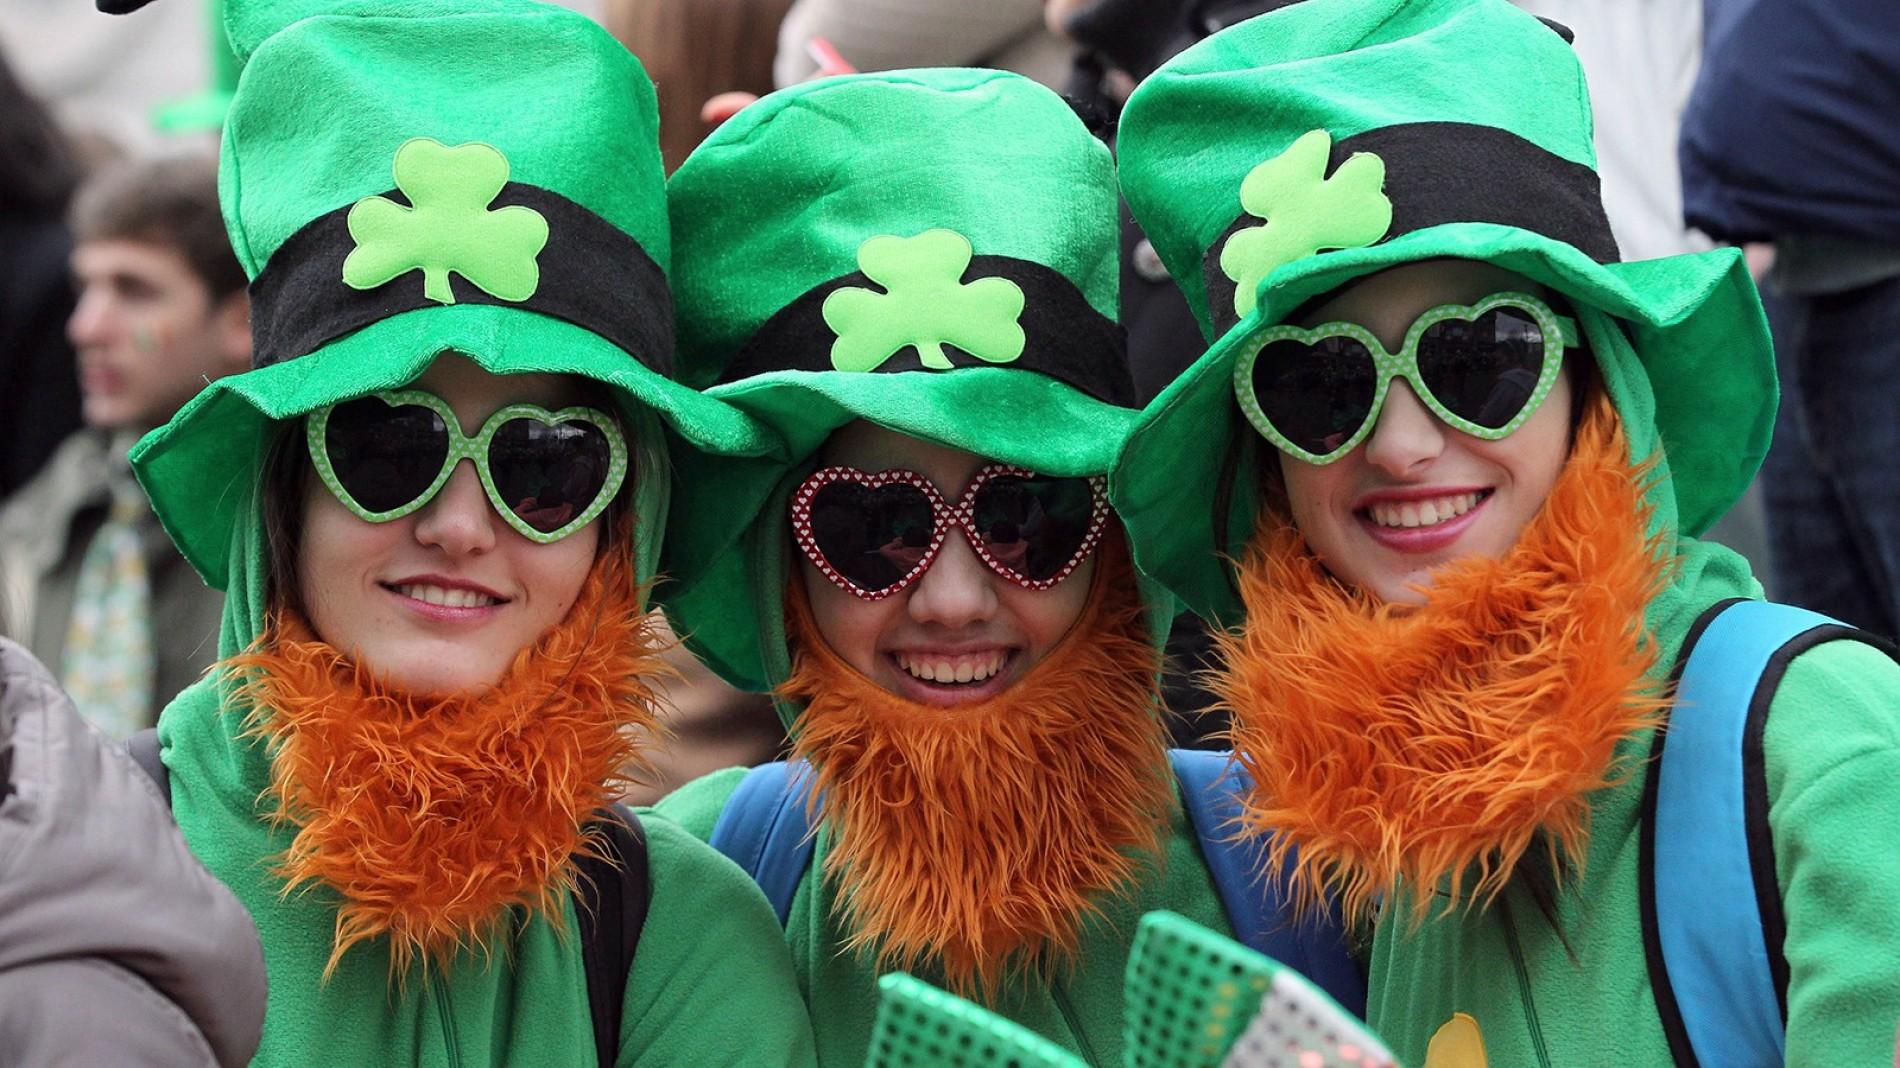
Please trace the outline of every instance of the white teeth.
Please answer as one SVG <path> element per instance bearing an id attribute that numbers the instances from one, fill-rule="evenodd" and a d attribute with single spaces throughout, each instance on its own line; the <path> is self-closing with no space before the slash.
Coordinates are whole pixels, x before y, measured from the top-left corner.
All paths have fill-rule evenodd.
<path id="1" fill-rule="evenodd" d="M 412 584 L 398 587 L 397 591 L 403 595 L 433 605 L 456 608 L 467 607 L 484 607 L 498 603 L 497 599 L 471 590 L 461 589 L 449 589 L 432 585 Z"/>
<path id="2" fill-rule="evenodd" d="M 896 658 L 900 667 L 914 677 L 942 684 L 965 684 L 984 681 L 998 673 L 1007 657 L 1004 651 L 976 656 L 959 658 L 955 660 L 914 658 L 908 654 L 898 654 Z"/>
<path id="3" fill-rule="evenodd" d="M 1384 527 L 1416 528 L 1435 525 L 1463 515 L 1474 507 L 1482 497 L 1481 493 L 1474 492 L 1401 503 L 1380 502 L 1367 506 L 1367 513 L 1375 524 Z"/>

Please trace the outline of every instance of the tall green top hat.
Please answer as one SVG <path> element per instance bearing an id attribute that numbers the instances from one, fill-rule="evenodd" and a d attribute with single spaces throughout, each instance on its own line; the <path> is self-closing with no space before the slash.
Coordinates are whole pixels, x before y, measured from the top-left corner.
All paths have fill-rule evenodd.
<path id="1" fill-rule="evenodd" d="M 272 422 L 409 381 L 445 350 L 460 351 L 495 373 L 572 372 L 610 385 L 631 417 L 654 411 L 691 444 L 718 450 L 761 452 L 771 440 L 742 416 L 669 380 L 673 335 L 666 271 L 670 248 L 652 88 L 638 62 L 598 26 L 574 12 L 520 0 L 227 0 L 226 27 L 243 69 L 223 133 L 220 192 L 233 247 L 250 277 L 255 370 L 215 382 L 136 448 L 133 459 L 167 530 L 207 582 L 224 589 L 255 538 L 237 538 Z M 666 481 L 658 466 L 636 481 L 643 574 L 654 563 Z"/>
<path id="2" fill-rule="evenodd" d="M 1564 35 L 1502 0 L 1305 0 L 1226 29 L 1174 58 L 1133 93 L 1121 122 L 1119 148 L 1123 193 L 1215 345 L 1145 411 L 1111 480 L 1111 495 L 1133 534 L 1138 562 L 1203 614 L 1233 622 L 1239 614 L 1223 555 L 1237 557 L 1254 523 L 1254 463 L 1272 460 L 1271 448 L 1239 419 L 1231 391 L 1232 363 L 1249 339 L 1322 293 L 1386 267 L 1441 256 L 1488 261 L 1547 285 L 1572 301 L 1639 458 L 1661 445 L 1672 492 L 1658 495 L 1658 520 L 1694 535 L 1720 516 L 1744 490 L 1767 446 L 1775 400 L 1771 350 L 1757 295 L 1736 250 L 1621 264 L 1600 201 L 1583 72 Z M 1219 499 L 1231 500 L 1224 529 L 1213 529 Z"/>
<path id="3" fill-rule="evenodd" d="M 729 681 L 752 690 L 767 687 L 786 672 L 780 602 L 784 582 L 788 483 L 833 430 L 859 417 L 902 432 L 1058 476 L 1106 473 L 1134 413 L 1123 336 L 1115 321 L 1118 277 L 1115 191 L 1109 154 L 1057 95 L 1021 77 L 996 71 L 920 70 L 827 79 L 772 93 L 718 129 L 670 180 L 683 377 L 779 431 L 788 450 L 785 463 L 683 459 L 666 563 L 675 583 L 661 593 L 688 643 Z"/>

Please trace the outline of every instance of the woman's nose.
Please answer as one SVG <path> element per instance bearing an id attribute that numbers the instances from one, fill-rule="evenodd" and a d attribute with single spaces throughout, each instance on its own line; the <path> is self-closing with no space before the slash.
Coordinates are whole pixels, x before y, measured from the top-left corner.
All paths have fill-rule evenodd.
<path id="1" fill-rule="evenodd" d="M 490 504 L 471 460 L 458 461 L 449 479 L 437 496 L 416 513 L 415 537 L 420 543 L 441 549 L 452 555 L 476 555 L 492 549 L 499 534 L 495 524 L 501 521 Z"/>
<path id="2" fill-rule="evenodd" d="M 1365 461 L 1396 477 L 1412 475 L 1443 453 L 1447 428 L 1417 396 L 1407 382 L 1400 378 L 1392 382 L 1374 428 L 1365 445 Z"/>

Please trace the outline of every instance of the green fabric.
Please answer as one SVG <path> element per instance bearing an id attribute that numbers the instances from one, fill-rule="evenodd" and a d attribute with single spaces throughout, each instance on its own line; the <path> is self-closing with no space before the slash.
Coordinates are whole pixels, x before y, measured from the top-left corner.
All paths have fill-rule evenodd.
<path id="1" fill-rule="evenodd" d="M 1319 252 L 1272 269 L 1256 292 L 1257 306 L 1146 407 L 1111 477 L 1111 497 L 1133 535 L 1137 562 L 1201 615 L 1232 623 L 1240 612 L 1229 574 L 1252 529 L 1255 465 L 1274 456 L 1237 415 L 1230 376 L 1236 354 L 1257 330 L 1280 323 L 1308 301 L 1386 267 L 1444 256 L 1487 261 L 1538 281 L 1571 300 L 1630 432 L 1634 455 L 1649 458 L 1660 443 L 1669 501 L 1658 499 L 1659 522 L 1693 535 L 1705 529 L 1741 496 L 1767 448 L 1776 400 L 1772 351 L 1757 292 L 1736 249 L 1632 263 L 1599 264 L 1575 248 L 1538 233 L 1501 224 L 1465 222 L 1418 229 L 1367 247 Z M 1220 32 L 1174 58 L 1136 91 L 1123 115 L 1118 143 L 1122 185 L 1131 207 L 1207 330 L 1203 257 L 1242 210 L 1241 189 L 1250 173 L 1318 128 L 1335 139 L 1398 122 L 1465 122 L 1503 127 L 1566 160 L 1593 165 L 1587 97 L 1577 58 L 1558 35 L 1503 0 L 1381 0 L 1353 3 L 1307 0 Z M 1230 500 L 1225 529 L 1215 531 L 1216 502 Z"/>
<path id="2" fill-rule="evenodd" d="M 1246 212 L 1264 221 L 1231 235 L 1220 254 L 1220 267 L 1235 284 L 1234 311 L 1242 318 L 1254 309 L 1256 288 L 1275 268 L 1327 249 L 1362 247 L 1383 238 L 1392 220 L 1392 203 L 1383 195 L 1384 163 L 1374 154 L 1357 152 L 1328 177 L 1325 172 L 1332 139 L 1323 128 L 1300 136 L 1285 152 L 1256 166 L 1242 182 L 1239 199 Z"/>
<path id="3" fill-rule="evenodd" d="M 515 926 L 496 941 L 492 958 L 464 953 L 446 971 L 417 969 L 396 982 L 389 977 L 385 942 L 377 939 L 351 950 L 327 984 L 320 978 L 335 924 L 335 897 L 321 886 L 286 897 L 266 862 L 289 844 L 289 832 L 269 827 L 253 802 L 267 783 L 268 764 L 262 745 L 234 738 L 234 723 L 243 713 L 224 702 L 217 678 L 207 678 L 177 697 L 161 718 L 160 737 L 170 776 L 174 811 L 194 853 L 248 907 L 263 943 L 270 990 L 257 1065 L 497 1065 L 594 1063 L 592 1027 L 571 899 L 564 913 L 565 934 L 541 918 Z M 626 989 L 618 1065 L 811 1064 L 810 1032 L 784 954 L 774 952 L 780 939 L 775 918 L 754 885 L 736 866 L 662 819 L 645 820 L 652 901 Z"/>
<path id="4" fill-rule="evenodd" d="M 357 245 L 343 264 L 343 281 L 355 289 L 374 289 L 411 270 L 423 270 L 428 298 L 447 304 L 456 302 L 447 275 L 453 270 L 489 294 L 505 300 L 522 301 L 533 295 L 539 279 L 535 258 L 548 241 L 548 222 L 532 208 L 513 206 L 491 211 L 488 207 L 509 179 L 509 165 L 501 151 L 480 142 L 450 147 L 427 137 L 406 141 L 395 153 L 393 179 L 412 206 L 405 206 L 380 196 L 367 197 L 351 207 L 346 224 Z"/>
<path id="5" fill-rule="evenodd" d="M 484 286 L 517 294 L 534 265 L 522 263 L 533 227 L 515 208 L 483 213 L 473 236 L 432 229 L 433 236 L 402 230 L 425 215 L 481 212 L 497 176 L 554 191 L 638 240 L 664 271 L 671 256 L 653 88 L 635 57 L 586 16 L 527 0 L 229 0 L 224 11 L 235 51 L 245 64 L 225 128 L 220 164 L 220 197 L 234 250 L 255 279 L 284 241 L 313 219 L 403 186 L 426 197 L 406 214 L 394 201 L 368 199 L 370 250 L 388 246 L 392 256 L 380 265 L 359 259 L 353 272 L 359 284 L 414 259 L 431 277 L 391 276 L 392 287 L 441 282 L 447 268 Z M 587 329 L 533 312 L 493 305 L 441 304 L 386 317 L 307 353 L 259 353 L 283 362 L 215 382 L 134 450 L 134 464 L 168 532 L 211 586 L 225 588 L 232 554 L 232 514 L 253 480 L 273 420 L 408 383 L 435 355 L 462 351 L 495 373 L 578 373 L 616 387 L 625 404 L 651 408 L 662 416 L 675 445 L 759 455 L 771 448 L 771 438 L 741 415 L 666 378 Z"/>
<path id="6" fill-rule="evenodd" d="M 714 386 L 706 392 L 776 431 L 783 451 L 772 458 L 681 455 L 664 569 L 671 581 L 657 593 L 690 649 L 742 690 L 764 691 L 785 676 L 781 602 L 789 537 L 785 499 L 831 432 L 860 417 L 909 435 L 1056 476 L 1102 474 L 1112 462 L 1135 413 L 1008 362 L 1021 347 L 1019 286 L 992 277 L 957 286 L 964 255 L 1014 257 L 1052 268 L 1076 286 L 1098 313 L 1116 317 L 1119 237 L 1109 154 L 1057 95 L 1019 76 L 997 71 L 919 70 L 825 79 L 773 93 L 718 128 L 675 173 L 667 187 L 675 233 L 674 287 L 678 299 L 682 381 L 700 385 L 716 383 L 758 327 L 812 288 L 863 270 L 898 287 L 886 295 L 852 285 L 829 294 L 823 312 L 840 336 L 813 340 L 831 347 L 833 367 L 874 368 L 905 344 L 916 344 L 926 364 L 945 342 L 996 364 L 900 372 L 770 370 Z M 1103 361 L 1125 361 L 1120 349 L 1100 353 Z"/>
<path id="7" fill-rule="evenodd" d="M 1820 645 L 1793 660 L 1771 705 L 1763 742 L 1777 874 L 1787 928 L 1784 950 L 1791 967 L 1786 1061 L 1790 1064 L 1885 1064 L 1894 1050 L 1893 1023 L 1900 1009 L 1900 917 L 1892 906 L 1900 897 L 1900 794 L 1892 788 L 1900 769 L 1900 667 L 1879 650 L 1851 641 Z M 1396 924 L 1381 925 L 1374 940 L 1369 1011 L 1371 1020 L 1405 1063 L 1419 1064 L 1432 1033 L 1457 1011 L 1477 1018 L 1493 1065 L 1668 1064 L 1670 1059 L 1649 984 L 1640 933 L 1638 825 L 1645 777 L 1640 769 L 1627 783 L 1603 793 L 1592 805 L 1592 842 L 1583 874 L 1557 898 L 1558 925 L 1576 953 L 1575 961 L 1521 884 L 1507 890 L 1501 908 L 1431 921 L 1410 937 Z M 1646 735 L 1625 743 L 1624 754 L 1641 758 L 1651 743 Z M 1537 1032 L 1517 977 L 1517 960 L 1523 961 Z M 1504 917 L 1507 909 L 1520 947 L 1513 955 Z"/>
<path id="8" fill-rule="evenodd" d="M 1160 872 L 1148 874 L 1124 896 L 1098 900 L 1103 913 L 1085 924 L 1075 971 L 1054 983 L 1016 976 L 987 1007 L 1100 1067 L 1123 1064 L 1124 976 L 1140 917 L 1157 909 L 1169 909 L 1231 939 L 1233 932 L 1182 808 L 1173 809 Z M 820 1065 L 853 1068 L 864 1064 L 878 1005 L 877 970 L 842 948 L 848 935 L 835 916 L 837 893 L 818 875 L 831 844 L 829 832 L 819 830 L 812 863 L 794 895 L 785 932 L 801 988 L 810 1007 Z M 705 839 L 746 769 L 729 769 L 692 782 L 664 798 L 653 811 Z M 922 969 L 917 977 L 941 986 L 942 976 Z"/>
<path id="9" fill-rule="evenodd" d="M 1004 278 L 982 278 L 966 284 L 960 281 L 974 253 L 968 240 L 954 231 L 935 228 L 910 238 L 883 236 L 867 239 L 857 253 L 860 269 L 885 291 L 846 286 L 827 296 L 822 317 L 838 336 L 832 350 L 832 364 L 839 371 L 871 371 L 906 346 L 916 346 L 926 367 L 943 370 L 953 367 L 941 348 L 947 342 L 993 364 L 1018 359 L 1027 340 L 1017 322 L 1026 301 L 1020 287 Z"/>

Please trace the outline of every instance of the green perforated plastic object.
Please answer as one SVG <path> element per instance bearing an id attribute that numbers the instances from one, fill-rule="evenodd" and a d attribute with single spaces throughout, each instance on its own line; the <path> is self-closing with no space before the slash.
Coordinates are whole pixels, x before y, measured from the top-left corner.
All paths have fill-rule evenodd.
<path id="1" fill-rule="evenodd" d="M 1087 1068 L 1084 1062 L 1060 1047 L 1017 1024 L 976 1005 L 900 972 L 879 979 L 880 1004 L 866 1061 L 867 1068 Z"/>
<path id="2" fill-rule="evenodd" d="M 1396 1061 L 1353 1015 L 1290 968 L 1171 912 L 1157 911 L 1142 917 L 1126 973 L 1125 1054 L 1128 1068 L 1388 1068 Z"/>

